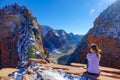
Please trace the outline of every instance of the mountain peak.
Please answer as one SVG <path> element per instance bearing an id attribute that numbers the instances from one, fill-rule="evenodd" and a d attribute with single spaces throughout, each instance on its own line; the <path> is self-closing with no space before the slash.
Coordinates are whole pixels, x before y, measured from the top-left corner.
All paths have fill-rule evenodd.
<path id="1" fill-rule="evenodd" d="M 1 9 L 0 12 L 0 62 L 3 62 L 0 64 L 0 68 L 3 67 L 15 67 L 15 66 L 17 63 L 18 62 L 26 61 L 28 58 L 33 57 L 35 56 L 36 50 L 40 50 L 40 54 L 42 54 L 44 52 L 42 42 L 40 31 L 40 27 L 36 19 L 32 14 L 31 11 L 26 8 L 27 7 L 19 6 L 19 5 L 15 3 L 16 4 L 6 6 Z"/>

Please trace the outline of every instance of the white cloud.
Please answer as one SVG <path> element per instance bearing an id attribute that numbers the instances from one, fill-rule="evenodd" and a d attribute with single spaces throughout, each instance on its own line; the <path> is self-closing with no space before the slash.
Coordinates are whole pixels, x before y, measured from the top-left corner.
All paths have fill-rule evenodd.
<path id="1" fill-rule="evenodd" d="M 91 14 L 95 12 L 95 9 L 91 9 L 90 11 L 90 15 Z"/>

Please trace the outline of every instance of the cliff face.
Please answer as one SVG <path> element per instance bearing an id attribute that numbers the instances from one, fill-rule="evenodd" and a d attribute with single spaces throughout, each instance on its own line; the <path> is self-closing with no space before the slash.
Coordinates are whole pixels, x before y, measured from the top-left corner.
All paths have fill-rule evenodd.
<path id="1" fill-rule="evenodd" d="M 57 49 L 61 47 L 62 47 L 63 44 L 65 44 L 65 40 L 64 36 L 66 37 L 67 34 L 64 32 L 66 34 L 62 36 L 61 36 L 55 31 L 49 31 L 43 39 L 44 41 L 43 42 L 45 43 L 45 47 L 49 48 L 51 50 L 55 48 Z"/>
<path id="2" fill-rule="evenodd" d="M 32 16 L 32 14 L 28 9 L 23 6 L 20 6 L 16 4 L 12 5 L 6 6 L 1 9 L 0 10 L 0 67 L 15 67 L 18 62 L 24 61 L 31 57 L 34 57 L 34 53 L 39 52 L 39 54 L 42 54 L 44 52 L 42 42 L 40 30 L 40 27 L 38 23 L 37 22 L 36 18 Z"/>
<path id="3" fill-rule="evenodd" d="M 41 26 L 41 33 L 44 47 L 47 48 L 50 56 L 50 59 L 55 63 L 62 64 L 66 64 L 67 59 L 68 59 L 70 54 L 73 53 L 73 52 L 76 48 L 79 43 L 80 43 L 81 39 L 83 36 L 84 35 L 76 35 L 72 33 L 68 33 L 61 29 L 57 30 L 54 29 L 48 26 L 42 25 Z"/>
<path id="4" fill-rule="evenodd" d="M 84 35 L 76 35 L 72 33 L 68 33 L 63 30 L 55 30 L 48 26 L 41 25 L 41 32 L 43 33 L 41 33 L 43 41 L 43 43 L 44 47 L 48 49 L 48 53 L 49 52 L 51 57 L 49 58 L 56 63 L 63 64 L 65 64 L 67 60 L 68 59 L 70 54 L 73 53 L 73 52 L 76 48 L 79 43 L 80 43 L 81 39 L 83 36 Z"/>
<path id="5" fill-rule="evenodd" d="M 100 64 L 100 65 L 105 66 L 113 67 L 118 68 L 120 68 L 120 1 L 118 0 L 101 13 L 99 17 L 94 21 L 94 27 L 91 29 L 89 31 L 83 38 L 80 44 L 73 54 L 72 54 L 70 59 L 69 59 L 68 63 L 73 62 L 79 62 L 86 63 L 86 55 L 89 51 L 89 47 L 91 43 L 96 43 L 102 51 L 102 58 Z"/>
<path id="6" fill-rule="evenodd" d="M 41 33 L 43 41 L 44 46 L 46 49 L 47 47 L 49 51 L 53 51 L 51 50 L 62 48 L 62 47 L 68 45 L 66 46 L 77 45 L 81 42 L 80 41 L 81 37 L 82 39 L 82 35 L 76 35 L 72 33 L 67 33 L 63 30 L 55 30 L 51 28 L 48 26 L 43 26 L 42 24 L 41 28 L 41 32 L 43 33 Z"/>

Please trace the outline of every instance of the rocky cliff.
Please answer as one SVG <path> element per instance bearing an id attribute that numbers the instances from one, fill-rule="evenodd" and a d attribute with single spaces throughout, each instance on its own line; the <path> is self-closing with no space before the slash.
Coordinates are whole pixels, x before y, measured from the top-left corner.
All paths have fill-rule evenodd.
<path id="1" fill-rule="evenodd" d="M 65 55 L 69 55 L 69 54 L 73 53 L 73 52 L 76 48 L 78 44 L 79 44 L 82 37 L 82 35 L 76 35 L 72 33 L 68 33 L 63 30 L 56 30 L 51 28 L 51 27 L 43 25 L 41 25 L 41 33 L 43 41 L 43 44 L 46 49 L 47 47 L 49 54 L 50 52 L 51 59 L 55 61 L 56 62 L 58 58 Z M 66 59 L 62 62 L 66 62 L 67 59 L 65 58 Z"/>
<path id="2" fill-rule="evenodd" d="M 23 6 L 20 6 L 16 3 L 12 5 L 8 5 L 0 9 L 0 67 L 15 67 L 19 61 L 20 62 L 21 62 L 26 60 L 31 57 L 35 57 L 35 53 L 37 52 L 37 54 L 42 54 L 44 52 L 42 42 L 40 30 L 40 26 L 37 22 L 36 18 L 34 17 L 33 16 L 30 10 Z"/>
<path id="3" fill-rule="evenodd" d="M 89 31 L 83 38 L 80 44 L 73 54 L 72 54 L 70 59 L 69 59 L 68 63 L 73 62 L 77 62 L 86 63 L 86 55 L 89 51 L 89 46 L 91 43 L 95 43 L 100 47 L 98 48 L 102 49 L 102 58 L 100 64 L 100 65 L 105 66 L 113 67 L 118 68 L 120 68 L 120 0 L 118 0 L 110 6 L 99 15 L 94 22 L 94 24 L 93 28 L 89 30 Z"/>
<path id="4" fill-rule="evenodd" d="M 80 42 L 80 38 L 81 40 L 82 35 L 76 35 L 72 33 L 67 33 L 63 30 L 55 30 L 48 26 L 43 26 L 42 24 L 41 28 L 41 32 L 43 33 L 41 33 L 43 41 L 44 46 L 46 49 L 47 47 L 50 52 L 51 50 L 60 48 L 67 44 L 67 46 L 74 45 L 78 45 Z"/>

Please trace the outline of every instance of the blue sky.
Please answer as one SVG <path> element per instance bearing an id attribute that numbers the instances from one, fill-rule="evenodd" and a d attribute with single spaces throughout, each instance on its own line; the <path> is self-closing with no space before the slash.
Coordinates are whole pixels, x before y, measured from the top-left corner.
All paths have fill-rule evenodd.
<path id="1" fill-rule="evenodd" d="M 48 25 L 55 29 L 63 29 L 67 32 L 69 33 L 72 32 L 76 34 L 85 34 L 87 33 L 89 29 L 93 27 L 93 22 L 95 19 L 95 18 L 99 16 L 99 14 L 111 4 L 116 0 L 0 0 L 0 7 L 2 7 L 7 4 L 11 4 L 17 2 L 18 4 L 26 6 L 29 10 L 31 10 L 34 16 L 37 17 L 38 22 L 42 25 Z"/>

